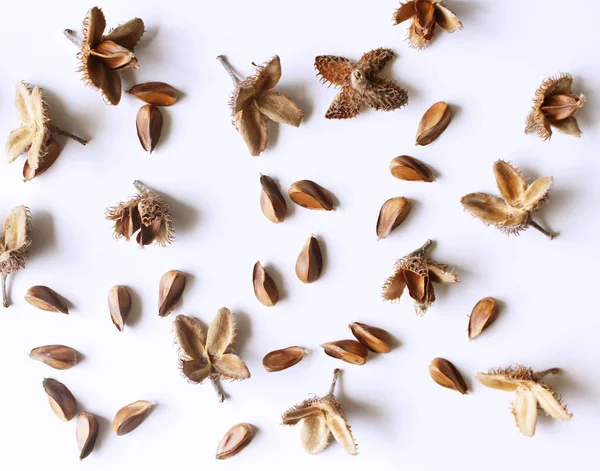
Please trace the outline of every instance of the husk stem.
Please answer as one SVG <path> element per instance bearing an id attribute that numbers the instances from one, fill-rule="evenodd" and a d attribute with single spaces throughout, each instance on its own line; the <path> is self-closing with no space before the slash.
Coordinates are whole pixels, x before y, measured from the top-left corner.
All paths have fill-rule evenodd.
<path id="1" fill-rule="evenodd" d="M 234 85 L 237 86 L 240 82 L 241 81 L 239 78 L 228 63 L 223 55 L 219 55 L 218 57 L 217 55 L 217 60 L 219 61 L 230 76 L 232 80 Z"/>

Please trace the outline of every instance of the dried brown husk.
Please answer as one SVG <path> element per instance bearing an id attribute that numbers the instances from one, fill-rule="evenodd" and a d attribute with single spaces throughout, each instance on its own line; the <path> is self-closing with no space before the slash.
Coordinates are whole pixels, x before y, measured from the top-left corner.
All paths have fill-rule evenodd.
<path id="1" fill-rule="evenodd" d="M 60 313 L 64 314 L 68 314 L 68 307 L 60 295 L 50 288 L 43 286 L 33 286 L 26 291 L 25 300 L 30 304 L 39 309 L 47 311 Z"/>
<path id="2" fill-rule="evenodd" d="M 376 228 L 376 232 L 378 239 L 384 239 L 388 237 L 392 231 L 398 227 L 406 218 L 410 212 L 411 208 L 411 203 L 406 197 L 396 197 L 387 200 L 381 207 L 378 218 Z"/>
<path id="3" fill-rule="evenodd" d="M 396 178 L 401 180 L 425 182 L 434 182 L 435 178 L 432 171 L 424 164 L 420 161 L 412 157 L 406 155 L 402 155 L 391 160 L 390 167 L 390 173 Z"/>
<path id="4" fill-rule="evenodd" d="M 162 114 L 158 107 L 152 104 L 142 105 L 137 114 L 136 123 L 137 132 L 140 143 L 145 151 L 152 153 L 156 146 L 160 138 L 163 124 L 163 119 Z"/>
<path id="5" fill-rule="evenodd" d="M 395 11 L 393 20 L 396 25 L 408 20 L 411 20 L 407 38 L 411 46 L 418 49 L 422 49 L 427 46 L 434 35 L 437 26 L 450 33 L 462 29 L 463 25 L 457 17 L 450 9 L 445 6 L 444 2 L 437 0 L 411 0 L 404 3 Z"/>
<path id="6" fill-rule="evenodd" d="M 423 315 L 431 307 L 435 300 L 434 283 L 451 284 L 459 281 L 458 272 L 446 265 L 440 264 L 425 256 L 434 241 L 428 240 L 423 246 L 395 262 L 395 272 L 387 279 L 382 288 L 382 298 L 386 301 L 398 301 L 407 287 L 409 295 L 414 300 L 415 310 L 418 315 Z"/>
<path id="7" fill-rule="evenodd" d="M 464 395 L 468 393 L 468 388 L 462 376 L 453 364 L 447 360 L 442 358 L 436 358 L 429 364 L 429 371 L 432 378 L 436 383 L 446 388 L 457 391 Z"/>
<path id="8" fill-rule="evenodd" d="M 306 354 L 310 353 L 310 350 L 297 346 L 292 346 L 286 348 L 273 351 L 265 355 L 262 361 L 263 366 L 267 372 L 277 372 L 291 367 L 300 362 Z"/>
<path id="9" fill-rule="evenodd" d="M 139 400 L 121 408 L 116 414 L 113 420 L 112 425 L 113 431 L 118 435 L 124 435 L 130 433 L 140 425 L 147 417 L 151 410 L 155 405 L 155 403 L 144 400 Z"/>
<path id="10" fill-rule="evenodd" d="M 80 453 L 79 459 L 82 460 L 91 454 L 94 448 L 97 438 L 99 430 L 99 424 L 95 415 L 84 412 L 82 412 L 77 416 L 76 429 L 76 435 L 78 446 Z"/>
<path id="11" fill-rule="evenodd" d="M 485 297 L 476 303 L 469 318 L 468 331 L 469 340 L 477 337 L 496 320 L 498 309 L 497 301 L 491 297 Z"/>
<path id="12" fill-rule="evenodd" d="M 340 370 L 335 368 L 333 380 L 328 393 L 322 397 L 311 397 L 288 410 L 282 416 L 283 425 L 295 425 L 301 422 L 301 440 L 306 451 L 311 454 L 318 454 L 327 447 L 331 434 L 339 444 L 343 446 L 347 453 L 355 456 L 358 452 L 358 448 L 346 419 L 342 406 L 335 397 L 334 392 Z"/>
<path id="13" fill-rule="evenodd" d="M 178 91 L 170 85 L 163 82 L 146 82 L 148 83 L 137 84 L 125 92 L 134 97 L 151 105 L 162 106 L 170 106 L 176 103 L 178 98 Z"/>
<path id="14" fill-rule="evenodd" d="M 228 430 L 220 442 L 217 448 L 216 459 L 221 460 L 227 459 L 237 454 L 241 451 L 251 442 L 254 437 L 255 431 L 254 427 L 250 424 L 244 423 L 234 425 Z"/>
<path id="15" fill-rule="evenodd" d="M 391 335 L 383 329 L 375 327 L 363 323 L 355 322 L 348 326 L 358 341 L 364 345 L 370 350 L 377 353 L 388 353 L 391 351 L 393 343 Z"/>
<path id="16" fill-rule="evenodd" d="M 160 317 L 166 317 L 172 312 L 177 304 L 180 300 L 186 285 L 186 281 L 185 274 L 178 270 L 171 270 L 162 275 L 159 285 L 159 290 L 158 311 Z"/>
<path id="17" fill-rule="evenodd" d="M 60 144 L 53 139 L 49 139 L 45 145 L 43 157 L 40 162 L 38 168 L 33 169 L 29 163 L 29 160 L 26 160 L 23 169 L 23 175 L 24 181 L 30 181 L 47 171 L 56 161 L 61 152 Z"/>
<path id="18" fill-rule="evenodd" d="M 376 110 L 391 111 L 405 106 L 408 102 L 408 91 L 394 81 L 378 77 L 385 66 L 395 56 L 391 49 L 378 48 L 364 54 L 357 63 L 341 56 L 324 55 L 315 57 L 315 68 L 321 78 L 322 82 L 341 88 L 324 116 L 328 119 L 346 119 L 355 117 L 366 105 Z"/>
<path id="19" fill-rule="evenodd" d="M 296 261 L 295 270 L 297 277 L 304 283 L 311 283 L 317 280 L 321 274 L 323 265 L 322 254 L 318 240 L 314 235 L 311 235 L 303 247 Z"/>
<path id="20" fill-rule="evenodd" d="M 302 207 L 308 209 L 330 211 L 334 209 L 334 203 L 330 193 L 325 188 L 310 180 L 302 180 L 296 182 L 291 185 L 288 191 L 288 195 L 293 202 Z"/>
<path id="21" fill-rule="evenodd" d="M 121 285 L 115 285 L 109 290 L 108 303 L 112 322 L 119 331 L 123 331 L 125 327 L 131 308 L 131 296 L 127 288 Z"/>
<path id="22" fill-rule="evenodd" d="M 416 144 L 422 146 L 428 145 L 439 137 L 445 130 L 451 121 L 452 115 L 452 108 L 445 102 L 437 102 L 428 109 L 423 116 L 419 124 L 416 137 Z"/>
<path id="23" fill-rule="evenodd" d="M 546 384 L 541 380 L 547 375 L 560 373 L 559 368 L 553 368 L 539 372 L 535 372 L 530 368 L 520 365 L 514 365 L 507 368 L 499 368 L 490 370 L 486 373 L 478 373 L 475 378 L 486 387 L 507 391 L 516 391 L 516 398 L 512 405 L 512 411 L 518 428 L 525 435 L 530 437 L 534 435 L 536 427 L 538 406 L 548 415 L 558 420 L 567 421 L 571 419 L 572 415 L 563 403 L 560 397 Z"/>
<path id="24" fill-rule="evenodd" d="M 49 403 L 53 411 L 58 418 L 64 421 L 69 421 L 73 419 L 77 411 L 77 404 L 73 395 L 67 387 L 63 383 L 51 378 L 46 378 L 43 382 L 43 387 L 47 395 Z"/>
<path id="25" fill-rule="evenodd" d="M 502 232 L 508 234 L 517 234 L 531 226 L 553 239 L 555 235 L 544 229 L 532 219 L 533 213 L 538 210 L 547 199 L 553 184 L 553 177 L 540 177 L 528 185 L 526 180 L 518 170 L 510 164 L 499 159 L 494 165 L 494 171 L 497 185 L 502 198 L 484 193 L 471 193 L 461 198 L 461 202 L 465 210 L 488 225 L 493 225 Z"/>
<path id="26" fill-rule="evenodd" d="M 31 244 L 31 215 L 29 210 L 25 205 L 14 207 L 4 221 L 0 235 L 0 277 L 2 296 L 2 305 L 7 308 L 9 304 L 6 286 L 8 275 L 14 273 L 24 267 L 29 255 L 28 249 Z"/>
<path id="27" fill-rule="evenodd" d="M 48 345 L 37 347 L 31 350 L 30 357 L 35 360 L 40 361 L 53 368 L 59 370 L 65 370 L 74 367 L 78 362 L 78 352 L 72 348 L 62 345 Z"/>
<path id="28" fill-rule="evenodd" d="M 251 155 L 258 156 L 266 149 L 268 142 L 268 133 L 267 124 L 269 119 L 273 121 L 298 127 L 303 119 L 304 114 L 298 105 L 285 94 L 273 91 L 282 76 L 280 57 L 275 55 L 268 61 L 256 67 L 254 74 L 240 80 L 227 63 L 222 55 L 217 57 L 232 78 L 235 88 L 229 103 L 232 115 L 233 124 L 242 137 Z"/>
<path id="29" fill-rule="evenodd" d="M 337 359 L 339 359 L 348 363 L 358 365 L 365 365 L 368 355 L 368 349 L 360 341 L 348 339 L 347 340 L 343 340 L 325 343 L 321 345 L 327 355 Z"/>
<path id="30" fill-rule="evenodd" d="M 275 282 L 271 276 L 258 260 L 253 267 L 253 285 L 256 298 L 264 305 L 268 307 L 271 307 L 275 305 L 279 299 L 279 291 Z"/>
<path id="31" fill-rule="evenodd" d="M 278 185 L 273 178 L 262 174 L 260 178 L 261 187 L 260 204 L 263 213 L 272 223 L 279 223 L 284 221 L 287 213 L 287 205 Z"/>

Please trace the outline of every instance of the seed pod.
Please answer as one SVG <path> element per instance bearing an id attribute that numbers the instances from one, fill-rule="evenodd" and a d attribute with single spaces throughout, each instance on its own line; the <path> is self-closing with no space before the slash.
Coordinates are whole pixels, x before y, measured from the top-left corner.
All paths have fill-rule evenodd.
<path id="1" fill-rule="evenodd" d="M 409 213 L 411 208 L 411 205 L 408 199 L 404 197 L 396 197 L 387 200 L 381 207 L 378 218 L 376 228 L 378 239 L 384 239 L 405 220 Z"/>
<path id="2" fill-rule="evenodd" d="M 245 448 L 250 443 L 254 437 L 254 428 L 251 424 L 243 423 L 241 424 L 237 424 L 230 428 L 221 440 L 217 448 L 216 459 L 223 460 L 231 457 L 235 455 Z"/>
<path id="3" fill-rule="evenodd" d="M 475 305 L 469 318 L 468 333 L 469 339 L 473 339 L 480 335 L 486 328 L 494 322 L 497 316 L 497 303 L 495 299 L 490 297 L 487 297 L 482 299 Z"/>
<path id="4" fill-rule="evenodd" d="M 67 387 L 60 382 L 51 378 L 46 378 L 43 382 L 43 387 L 47 395 L 51 407 L 56 416 L 63 421 L 70 421 L 75 415 L 77 411 L 77 404 L 75 398 Z"/>
<path id="5" fill-rule="evenodd" d="M 315 281 L 320 277 L 322 269 L 322 254 L 318 240 L 312 234 L 304 245 L 298 257 L 295 268 L 297 277 L 304 283 L 311 283 Z"/>
<path id="6" fill-rule="evenodd" d="M 313 181 L 307 180 L 302 180 L 292 184 L 288 192 L 290 199 L 299 206 L 309 209 L 331 211 L 334 205 L 331 195 L 328 191 Z"/>
<path id="7" fill-rule="evenodd" d="M 279 299 L 279 292 L 276 283 L 267 271 L 263 267 L 257 260 L 253 270 L 253 282 L 255 297 L 264 305 L 270 307 L 275 305 Z"/>
<path id="8" fill-rule="evenodd" d="M 378 353 L 387 353 L 391 351 L 392 345 L 392 338 L 388 332 L 380 328 L 374 327 L 361 323 L 355 322 L 348 326 L 358 341 L 372 351 Z"/>
<path id="9" fill-rule="evenodd" d="M 355 340 L 340 340 L 342 341 L 330 342 L 321 345 L 327 355 L 345 361 L 345 362 L 357 365 L 364 365 L 366 362 L 368 354 L 367 348 L 361 343 Z"/>
<path id="10" fill-rule="evenodd" d="M 304 356 L 310 352 L 310 350 L 296 346 L 293 346 L 282 349 L 273 351 L 264 356 L 262 363 L 267 372 L 275 372 L 283 370 L 295 365 L 302 360 Z"/>
<path id="11" fill-rule="evenodd" d="M 263 213 L 272 223 L 279 223 L 284 221 L 287 213 L 287 205 L 283 196 L 276 182 L 270 176 L 261 175 L 260 182 L 262 187 L 260 199 L 260 205 Z"/>
<path id="12" fill-rule="evenodd" d="M 404 155 L 393 158 L 389 167 L 392 176 L 401 180 L 409 181 L 434 182 L 435 178 L 432 171 L 424 164 L 420 161 L 412 157 L 405 155 Z"/>
<path id="13" fill-rule="evenodd" d="M 140 400 L 125 406 L 118 411 L 115 416 L 112 423 L 112 428 L 117 435 L 124 435 L 129 433 L 139 426 L 146 418 L 152 408 L 155 404 L 145 400 Z"/>
<path id="14" fill-rule="evenodd" d="M 557 121 L 566 119 L 573 115 L 583 104 L 581 97 L 574 95 L 557 94 L 551 96 L 546 99 L 540 109 L 550 121 Z"/>
<path id="15" fill-rule="evenodd" d="M 147 82 L 149 83 L 137 84 L 125 92 L 138 99 L 152 105 L 163 106 L 170 106 L 176 103 L 177 99 L 177 90 L 171 86 L 163 82 Z"/>
<path id="16" fill-rule="evenodd" d="M 77 417 L 76 426 L 76 435 L 78 447 L 80 451 L 79 459 L 82 460 L 88 456 L 93 451 L 99 431 L 99 426 L 97 418 L 93 415 L 82 411 Z"/>
<path id="17" fill-rule="evenodd" d="M 110 288 L 108 298 L 109 310 L 113 324 L 119 331 L 123 331 L 128 318 L 131 306 L 131 297 L 129 292 L 125 286 L 117 285 Z"/>
<path id="18" fill-rule="evenodd" d="M 68 314 L 68 309 L 67 307 L 59 295 L 53 290 L 45 286 L 33 286 L 26 291 L 25 299 L 28 303 L 42 310 L 59 313 Z"/>
<path id="19" fill-rule="evenodd" d="M 453 364 L 442 358 L 436 358 L 429 364 L 429 371 L 432 378 L 435 382 L 444 387 L 455 390 L 463 394 L 467 394 L 467 386 L 461 375 Z"/>
<path id="20" fill-rule="evenodd" d="M 450 106 L 445 102 L 437 102 L 428 109 L 423 116 L 419 124 L 416 139 L 416 145 L 424 146 L 429 144 L 439 137 L 449 124 L 452 117 L 452 111 Z"/>
<path id="21" fill-rule="evenodd" d="M 162 276 L 159 285 L 159 317 L 167 317 L 173 310 L 180 299 L 184 290 L 186 281 L 185 276 L 181 271 L 175 270 L 170 270 Z"/>
<path id="22" fill-rule="evenodd" d="M 54 139 L 50 138 L 45 145 L 45 151 L 43 159 L 39 162 L 39 166 L 35 169 L 31 167 L 28 160 L 26 160 L 23 169 L 23 177 L 25 181 L 29 181 L 42 174 L 54 164 L 60 154 L 61 150 L 60 145 Z"/>
<path id="23" fill-rule="evenodd" d="M 76 365 L 78 361 L 78 355 L 77 351 L 69 347 L 62 345 L 48 345 L 46 346 L 42 346 L 32 349 L 30 353 L 30 358 L 40 361 L 53 368 L 59 370 L 66 370 Z"/>
<path id="24" fill-rule="evenodd" d="M 138 112 L 136 120 L 136 125 L 138 137 L 144 150 L 150 153 L 154 150 L 159 140 L 161 134 L 163 122 L 162 112 L 154 105 L 148 104 L 142 106 Z"/>

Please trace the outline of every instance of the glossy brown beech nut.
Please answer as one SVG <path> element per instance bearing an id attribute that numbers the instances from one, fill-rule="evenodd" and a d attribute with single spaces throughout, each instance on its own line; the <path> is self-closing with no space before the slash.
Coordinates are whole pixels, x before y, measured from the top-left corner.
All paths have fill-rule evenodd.
<path id="1" fill-rule="evenodd" d="M 68 309 L 61 297 L 53 290 L 45 286 L 33 286 L 26 291 L 25 300 L 30 304 L 42 310 L 59 313 L 68 314 Z"/>
<path id="2" fill-rule="evenodd" d="M 261 210 L 267 219 L 274 223 L 279 223 L 284 221 L 287 214 L 287 205 L 277 183 L 270 177 L 265 175 L 261 175 L 260 182 L 262 187 L 260 201 Z"/>
<path id="3" fill-rule="evenodd" d="M 159 106 L 170 106 L 177 102 L 178 95 L 177 89 L 163 82 L 149 82 L 147 83 L 137 84 L 125 92 L 136 98 L 149 104 Z"/>
<path id="4" fill-rule="evenodd" d="M 237 424 L 230 428 L 223 437 L 217 447 L 216 459 L 223 460 L 232 457 L 241 451 L 251 442 L 254 437 L 255 431 L 252 425 L 245 423 Z"/>
<path id="5" fill-rule="evenodd" d="M 186 283 L 185 276 L 181 271 L 175 270 L 170 270 L 162 276 L 159 285 L 159 317 L 167 317 L 173 310 L 181 298 Z"/>
<path id="6" fill-rule="evenodd" d="M 332 342 L 328 342 L 321 345 L 327 355 L 344 361 L 351 364 L 360 365 L 364 365 L 366 362 L 368 354 L 367 348 L 359 341 L 348 339 L 350 340 L 344 340 Z"/>
<path id="7" fill-rule="evenodd" d="M 446 359 L 440 358 L 436 358 L 429 364 L 429 371 L 432 378 L 435 382 L 444 387 L 455 390 L 463 394 L 467 394 L 468 390 L 467 386 L 463 378 L 454 365 Z"/>
<path id="8" fill-rule="evenodd" d="M 330 211 L 334 209 L 334 204 L 331 195 L 326 189 L 314 182 L 309 180 L 302 180 L 294 183 L 289 188 L 288 193 L 291 200 L 298 205 L 305 208 L 315 210 L 321 210 Z"/>
<path id="9" fill-rule="evenodd" d="M 137 114 L 136 125 L 138 137 L 144 150 L 150 153 L 154 150 L 160 138 L 163 124 L 163 118 L 159 108 L 154 105 L 147 104 L 141 107 Z"/>
<path id="10" fill-rule="evenodd" d="M 82 460 L 91 454 L 94 448 L 97 439 L 99 428 L 99 424 L 97 418 L 93 415 L 82 411 L 78 416 L 76 422 L 76 437 L 78 446 L 80 453 L 79 459 Z"/>
<path id="11" fill-rule="evenodd" d="M 270 307 L 275 305 L 279 299 L 279 292 L 276 283 L 267 271 L 263 268 L 261 264 L 257 261 L 254 266 L 253 273 L 253 282 L 255 297 L 264 305 Z"/>
<path id="12" fill-rule="evenodd" d="M 43 382 L 43 387 L 47 395 L 49 403 L 53 411 L 58 418 L 64 421 L 69 421 L 74 418 L 77 411 L 77 404 L 75 398 L 67 387 L 60 382 L 51 378 L 46 378 Z"/>
<path id="13" fill-rule="evenodd" d="M 60 146 L 56 140 L 50 138 L 45 145 L 45 149 L 43 158 L 40 162 L 38 167 L 34 169 L 29 165 L 29 160 L 26 161 L 23 168 L 23 177 L 25 181 L 29 181 L 47 171 L 55 162 L 60 154 L 61 150 Z"/>
<path id="14" fill-rule="evenodd" d="M 389 169 L 392 176 L 401 180 L 427 182 L 434 182 L 435 178 L 431 170 L 424 164 L 420 161 L 412 157 L 405 155 L 394 157 L 390 163 Z"/>
<path id="15" fill-rule="evenodd" d="M 397 197 L 387 200 L 381 207 L 378 218 L 376 227 L 376 231 L 378 239 L 384 239 L 405 220 L 409 213 L 411 208 L 410 201 L 404 197 Z"/>
<path id="16" fill-rule="evenodd" d="M 123 331 L 128 318 L 131 306 L 131 297 L 128 290 L 125 286 L 117 285 L 110 288 L 108 299 L 109 309 L 112 321 L 115 326 L 119 331 Z"/>
<path id="17" fill-rule="evenodd" d="M 361 323 L 355 322 L 348 326 L 358 341 L 364 345 L 370 350 L 377 353 L 387 353 L 391 351 L 392 345 L 392 339 L 389 333 L 383 329 L 371 326 Z"/>
<path id="18" fill-rule="evenodd" d="M 311 283 L 315 281 L 320 277 L 322 270 L 322 255 L 319 243 L 315 236 L 312 234 L 304 245 L 297 259 L 295 269 L 297 277 L 304 283 Z"/>
<path id="19" fill-rule="evenodd" d="M 145 400 L 140 400 L 125 406 L 118 411 L 115 416 L 112 423 L 112 428 L 117 435 L 124 435 L 129 433 L 139 426 L 146 418 L 152 408 L 155 404 Z"/>
<path id="20" fill-rule="evenodd" d="M 423 146 L 430 144 L 441 135 L 450 123 L 452 116 L 452 111 L 450 106 L 445 102 L 437 102 L 430 107 L 425 113 L 420 121 L 416 137 L 416 144 Z"/>
<path id="21" fill-rule="evenodd" d="M 30 358 L 40 361 L 53 368 L 59 370 L 66 370 L 76 365 L 78 361 L 78 355 L 77 351 L 69 347 L 62 345 L 48 345 L 46 346 L 42 346 L 32 349 L 30 353 Z"/>
<path id="22" fill-rule="evenodd" d="M 477 302 L 473 309 L 469 319 L 468 332 L 469 339 L 473 339 L 480 335 L 485 329 L 495 321 L 498 309 L 497 302 L 494 298 L 486 297 Z"/>
<path id="23" fill-rule="evenodd" d="M 293 346 L 282 349 L 273 351 L 264 356 L 262 362 L 264 367 L 267 372 L 275 372 L 283 370 L 295 365 L 302 360 L 304 356 L 310 352 L 310 350 L 297 346 Z"/>

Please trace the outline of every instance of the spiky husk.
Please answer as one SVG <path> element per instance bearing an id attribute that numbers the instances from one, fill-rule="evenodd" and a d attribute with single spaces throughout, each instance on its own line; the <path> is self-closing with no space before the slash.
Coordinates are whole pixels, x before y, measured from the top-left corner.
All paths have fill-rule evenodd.
<path id="1" fill-rule="evenodd" d="M 15 272 L 24 267 L 29 255 L 28 250 L 31 244 L 31 226 L 32 222 L 31 215 L 29 208 L 25 207 L 26 214 L 25 227 L 25 242 L 19 247 L 15 247 L 13 248 L 5 246 L 0 242 L 0 250 L 3 250 L 0 254 L 0 274 L 7 275 Z"/>

